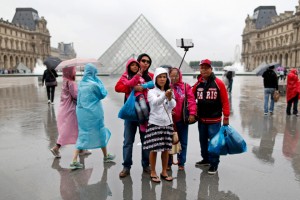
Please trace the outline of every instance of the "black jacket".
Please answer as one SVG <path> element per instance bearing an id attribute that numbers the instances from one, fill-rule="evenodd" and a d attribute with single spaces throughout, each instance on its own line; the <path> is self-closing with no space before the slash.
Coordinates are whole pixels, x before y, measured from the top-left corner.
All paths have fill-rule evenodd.
<path id="1" fill-rule="evenodd" d="M 264 78 L 264 88 L 276 88 L 277 91 L 278 89 L 278 79 L 276 74 L 273 69 L 268 69 L 263 73 L 262 77 Z"/>
<path id="2" fill-rule="evenodd" d="M 56 77 L 58 77 L 58 76 L 55 70 L 54 69 L 48 70 L 50 69 L 46 69 L 44 72 L 42 80 L 42 84 L 44 84 L 44 80 L 46 82 L 51 82 L 56 81 Z"/>

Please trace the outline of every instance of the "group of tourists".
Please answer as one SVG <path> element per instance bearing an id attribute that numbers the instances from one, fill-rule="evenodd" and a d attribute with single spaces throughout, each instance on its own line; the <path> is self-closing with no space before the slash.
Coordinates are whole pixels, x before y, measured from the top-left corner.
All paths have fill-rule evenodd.
<path id="1" fill-rule="evenodd" d="M 220 157 L 217 155 L 211 155 L 208 151 L 208 142 L 220 129 L 223 115 L 223 124 L 228 126 L 230 113 L 228 96 L 226 88 L 224 84 L 220 79 L 216 77 L 212 71 L 211 61 L 207 59 L 201 61 L 200 66 L 200 74 L 196 84 L 192 87 L 188 84 L 183 82 L 181 71 L 177 68 L 172 68 L 167 70 L 164 68 L 156 68 L 154 75 L 148 71 L 152 62 L 150 55 L 142 54 L 138 56 L 137 60 L 133 59 L 128 60 L 126 67 L 126 71 L 122 74 L 115 87 L 115 91 L 121 93 L 125 93 L 125 103 L 133 89 L 135 96 L 142 93 L 150 110 L 147 122 L 139 123 L 138 121 L 124 120 L 123 162 L 123 168 L 119 175 L 122 178 L 130 175 L 130 170 L 133 163 L 132 158 L 132 152 L 134 140 L 137 129 L 139 129 L 140 137 L 142 144 L 142 159 L 141 163 L 144 171 L 150 174 L 150 177 L 153 182 L 159 183 L 162 179 L 166 181 L 172 181 L 173 177 L 169 176 L 167 171 L 171 169 L 172 162 L 169 158 L 169 152 L 172 147 L 172 136 L 174 131 L 178 133 L 180 144 L 181 142 L 182 150 L 178 156 L 177 161 L 179 170 L 184 170 L 186 160 L 188 139 L 188 123 L 184 123 L 182 114 L 185 98 L 187 98 L 189 115 L 188 120 L 190 124 L 198 121 L 198 126 L 202 160 L 196 163 L 196 166 L 209 166 L 208 173 L 214 175 L 217 171 Z M 159 176 L 158 176 L 155 168 L 156 164 L 157 152 L 161 152 L 162 170 Z"/>
<path id="2" fill-rule="evenodd" d="M 152 63 L 151 57 L 143 52 L 136 60 L 132 58 L 128 60 L 125 71 L 115 85 L 116 92 L 125 94 L 124 104 L 133 90 L 136 100 L 136 107 L 139 117 L 139 121 L 124 120 L 123 163 L 123 168 L 119 175 L 120 179 L 129 175 L 133 163 L 132 159 L 133 147 L 136 133 L 138 129 L 142 145 L 141 149 L 142 155 L 141 163 L 144 172 L 149 173 L 151 181 L 158 183 L 162 180 L 171 182 L 174 178 L 166 171 L 171 170 L 172 164 L 169 153 L 172 148 L 172 139 L 174 132 L 177 132 L 182 149 L 177 158 L 178 170 L 185 170 L 185 165 L 187 158 L 188 132 L 189 124 L 198 122 L 199 138 L 202 160 L 194 164 L 198 166 L 208 166 L 207 173 L 214 175 L 217 171 L 221 156 L 208 153 L 209 140 L 217 134 L 221 126 L 229 124 L 230 109 L 227 90 L 225 84 L 212 73 L 211 61 L 207 59 L 200 61 L 200 73 L 193 87 L 183 82 L 181 71 L 177 68 L 166 69 L 162 68 L 156 68 L 154 74 L 148 71 Z M 116 156 L 108 153 L 106 148 L 111 132 L 103 125 L 104 118 L 101 100 L 106 97 L 107 92 L 102 82 L 97 76 L 96 67 L 91 64 L 87 64 L 84 69 L 84 75 L 77 88 L 75 81 L 75 67 L 63 68 L 63 82 L 57 124 L 59 135 L 55 146 L 50 150 L 56 158 L 60 158 L 60 147 L 69 144 L 76 144 L 73 160 L 70 165 L 71 170 L 84 167 L 77 160 L 78 155 L 92 154 L 88 149 L 101 148 L 104 156 L 104 162 L 112 162 Z M 156 171 L 157 152 L 161 152 L 162 170 L 158 175 Z M 183 120 L 183 105 L 187 101 L 188 117 L 187 122 Z M 50 103 L 54 101 L 50 98 Z"/>

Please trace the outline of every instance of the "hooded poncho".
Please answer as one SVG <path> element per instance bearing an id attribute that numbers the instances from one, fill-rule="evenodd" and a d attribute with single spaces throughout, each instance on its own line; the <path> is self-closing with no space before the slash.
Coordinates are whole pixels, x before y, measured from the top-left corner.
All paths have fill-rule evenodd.
<path id="1" fill-rule="evenodd" d="M 79 83 L 78 92 L 77 104 L 76 111 L 79 131 L 76 146 L 77 149 L 87 149 L 102 148 L 106 146 L 108 142 L 111 135 L 110 131 L 105 127 L 104 122 L 104 114 L 102 105 L 101 100 L 105 98 L 107 94 L 107 90 L 105 89 L 103 84 L 101 80 L 97 76 L 97 71 L 96 67 L 92 64 L 86 64 L 84 71 L 84 75 L 81 82 Z"/>

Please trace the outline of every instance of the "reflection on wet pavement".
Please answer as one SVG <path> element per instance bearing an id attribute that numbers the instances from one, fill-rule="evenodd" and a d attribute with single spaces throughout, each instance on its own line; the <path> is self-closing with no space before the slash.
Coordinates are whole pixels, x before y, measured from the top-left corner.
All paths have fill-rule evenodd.
<path id="1" fill-rule="evenodd" d="M 197 124 L 191 125 L 189 129 L 189 140 L 186 166 L 184 171 L 178 171 L 178 166 L 173 166 L 170 174 L 175 177 L 174 182 L 167 182 L 163 181 L 159 184 L 152 183 L 148 174 L 143 173 L 140 160 L 141 149 L 138 133 L 133 148 L 133 163 L 130 176 L 120 179 L 118 175 L 122 168 L 123 120 L 117 118 L 117 114 L 123 103 L 123 95 L 114 92 L 114 86 L 119 77 L 101 77 L 110 94 L 103 102 L 105 113 L 105 121 L 112 134 L 108 147 L 108 151 L 117 155 L 116 164 L 104 164 L 101 150 L 94 150 L 92 155 L 80 158 L 85 165 L 85 169 L 72 171 L 68 169 L 72 156 L 74 145 L 69 145 L 61 149 L 62 159 L 54 159 L 49 150 L 56 142 L 57 134 L 56 119 L 59 102 L 61 79 L 56 90 L 54 105 L 47 105 L 46 89 L 39 85 L 36 77 L 7 78 L 1 77 L 0 82 L 0 145 L 1 153 L 0 178 L 0 193 L 2 199 L 141 199 L 145 200 L 164 199 L 235 199 L 298 199 L 300 195 L 300 126 L 299 120 L 296 116 L 285 117 L 285 97 L 280 98 L 279 102 L 275 104 L 275 111 L 273 116 L 263 116 L 263 95 L 262 78 L 253 76 L 245 77 L 238 76 L 234 79 L 232 96 L 230 96 L 231 108 L 230 124 L 243 136 L 248 145 L 248 152 L 238 155 L 222 156 L 218 172 L 215 176 L 207 175 L 207 168 L 195 168 L 195 162 L 201 160 Z M 196 80 L 188 76 L 183 78 L 192 85 Z M 158 158 L 157 171 L 161 170 L 160 160 Z"/>

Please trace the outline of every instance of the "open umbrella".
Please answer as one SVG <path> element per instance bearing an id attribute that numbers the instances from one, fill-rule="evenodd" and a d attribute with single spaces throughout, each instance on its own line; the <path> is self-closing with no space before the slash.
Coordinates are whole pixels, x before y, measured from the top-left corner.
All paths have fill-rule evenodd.
<path id="1" fill-rule="evenodd" d="M 252 71 L 255 72 L 257 76 L 261 76 L 270 66 L 275 66 L 275 68 L 279 66 L 280 66 L 280 64 L 275 62 L 273 63 L 268 64 L 264 63 L 260 64 L 255 70 Z"/>
<path id="2" fill-rule="evenodd" d="M 63 61 L 57 66 L 56 70 L 61 71 L 59 70 L 63 70 L 61 69 L 67 67 L 72 67 L 74 66 L 78 68 L 79 67 L 81 67 L 88 63 L 91 63 L 97 66 L 101 65 L 100 64 L 100 63 L 97 59 L 89 58 L 76 58 L 72 59 Z"/>
<path id="3" fill-rule="evenodd" d="M 231 66 L 226 66 L 222 69 L 224 70 L 229 71 L 238 71 L 237 67 Z"/>
<path id="4" fill-rule="evenodd" d="M 51 56 L 47 57 L 44 61 L 44 66 L 45 64 L 47 68 L 50 69 L 54 69 L 62 62 L 60 58 Z"/>

